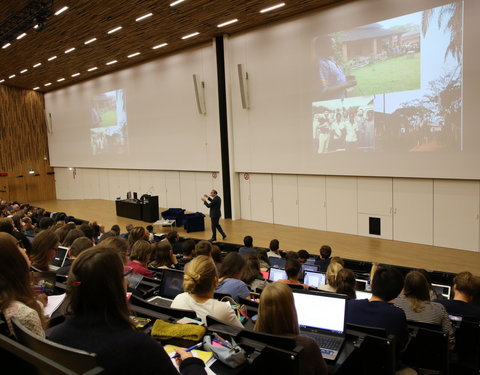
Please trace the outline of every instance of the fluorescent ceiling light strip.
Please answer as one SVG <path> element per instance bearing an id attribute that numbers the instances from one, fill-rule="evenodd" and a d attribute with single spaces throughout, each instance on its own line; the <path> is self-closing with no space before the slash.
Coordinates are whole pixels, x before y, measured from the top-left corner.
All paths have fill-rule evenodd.
<path id="1" fill-rule="evenodd" d="M 93 68 L 89 68 L 88 71 L 91 72 L 89 71 L 93 71 L 99 68 L 95 67 L 91 67 Z"/>
<path id="2" fill-rule="evenodd" d="M 7 48 L 12 45 L 10 44 L 12 43 L 7 43 L 3 45 L 2 48 L 3 49 Z"/>
<path id="3" fill-rule="evenodd" d="M 107 32 L 109 34 L 111 34 L 122 29 L 122 26 L 119 26 Z"/>
<path id="4" fill-rule="evenodd" d="M 106 65 L 110 65 L 114 64 L 118 62 L 117 60 L 113 60 L 108 62 L 107 61 Z"/>
<path id="5" fill-rule="evenodd" d="M 175 1 L 171 3 L 170 4 L 171 7 L 175 6 L 185 1 L 186 0 L 179 0 Z"/>
<path id="6" fill-rule="evenodd" d="M 37 90 L 41 87 L 36 86 L 38 87 L 34 87 L 33 90 Z"/>
<path id="7" fill-rule="evenodd" d="M 57 58 L 57 56 L 53 56 L 49 58 L 48 57 L 48 61 L 51 61 Z"/>
<path id="8" fill-rule="evenodd" d="M 260 13 L 265 13 L 279 8 L 285 6 L 285 3 L 280 3 L 278 4 L 277 4 L 273 6 L 260 10 Z"/>
<path id="9" fill-rule="evenodd" d="M 47 83 L 43 86 L 50 86 L 51 85 L 50 81 L 49 83 Z"/>
<path id="10" fill-rule="evenodd" d="M 27 69 L 22 69 L 24 70 L 20 71 L 21 74 L 25 73 L 29 70 Z"/>
<path id="11" fill-rule="evenodd" d="M 234 19 L 227 21 L 223 23 L 217 25 L 218 28 L 222 27 L 238 22 L 238 19 Z"/>
<path id="12" fill-rule="evenodd" d="M 65 6 L 63 7 L 54 13 L 56 16 L 59 15 L 65 11 L 70 7 L 67 6 Z"/>
<path id="13" fill-rule="evenodd" d="M 77 73 L 72 74 L 71 77 L 75 77 L 80 75 L 81 74 L 77 72 Z"/>
<path id="14" fill-rule="evenodd" d="M 130 58 L 140 55 L 140 52 L 136 52 L 134 53 L 127 56 L 129 58 Z"/>
<path id="15" fill-rule="evenodd" d="M 37 63 L 33 65 L 34 68 L 38 67 L 42 65 L 42 63 Z"/>
<path id="16" fill-rule="evenodd" d="M 136 20 L 137 22 L 143 20 L 152 16 L 153 14 L 154 13 L 150 13 L 146 14 L 142 16 L 137 18 Z"/>
<path id="17" fill-rule="evenodd" d="M 75 50 L 77 48 L 73 47 L 68 49 L 65 51 L 65 54 L 69 53 Z"/>
<path id="18" fill-rule="evenodd" d="M 16 75 L 14 74 L 12 75 L 11 75 L 7 78 L 11 79 L 16 77 Z"/>
<path id="19" fill-rule="evenodd" d="M 0 82 L 1 83 L 5 82 L 5 79 L 1 79 Z"/>
<path id="20" fill-rule="evenodd" d="M 195 32 L 190 34 L 189 34 L 182 37 L 181 39 L 186 39 L 199 35 L 199 32 Z"/>
<path id="21" fill-rule="evenodd" d="M 65 78 L 61 78 L 56 80 L 58 81 L 56 82 L 61 82 L 65 80 Z"/>
<path id="22" fill-rule="evenodd" d="M 84 44 L 89 44 L 97 40 L 97 38 L 93 38 L 91 39 L 90 39 L 84 42 Z"/>
<path id="23" fill-rule="evenodd" d="M 152 48 L 152 49 L 156 49 L 161 48 L 169 44 L 167 43 L 164 43 L 157 45 L 153 47 Z"/>
<path id="24" fill-rule="evenodd" d="M 21 33 L 23 34 L 18 35 L 16 39 L 19 40 L 23 38 L 28 34 L 24 33 Z"/>

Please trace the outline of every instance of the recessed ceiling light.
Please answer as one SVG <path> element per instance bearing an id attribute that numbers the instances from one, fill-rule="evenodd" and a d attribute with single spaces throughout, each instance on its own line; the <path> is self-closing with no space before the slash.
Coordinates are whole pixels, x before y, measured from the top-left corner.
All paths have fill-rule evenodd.
<path id="1" fill-rule="evenodd" d="M 63 78 L 57 79 L 57 82 L 60 82 L 65 80 L 65 78 L 61 77 Z"/>
<path id="2" fill-rule="evenodd" d="M 85 44 L 89 44 L 97 40 L 97 38 L 94 38 L 90 39 L 83 43 Z"/>
<path id="3" fill-rule="evenodd" d="M 17 76 L 14 74 L 12 75 L 11 75 L 7 78 L 11 79 Z"/>
<path id="4" fill-rule="evenodd" d="M 3 49 L 7 48 L 12 45 L 10 44 L 12 43 L 7 43 L 3 45 L 2 48 Z"/>
<path id="5" fill-rule="evenodd" d="M 122 29 L 122 26 L 119 26 L 111 30 L 106 33 L 111 34 Z"/>
<path id="6" fill-rule="evenodd" d="M 117 60 L 113 60 L 108 62 L 107 61 L 106 65 L 110 65 L 114 64 L 118 62 Z"/>
<path id="7" fill-rule="evenodd" d="M 185 1 L 186 0 L 179 0 L 175 1 L 171 3 L 170 4 L 171 7 L 175 6 Z"/>
<path id="8" fill-rule="evenodd" d="M 19 40 L 23 38 L 28 34 L 24 33 L 21 33 L 23 34 L 18 35 L 16 39 Z"/>
<path id="9" fill-rule="evenodd" d="M 137 18 L 136 20 L 137 22 L 143 20 L 152 16 L 153 14 L 154 13 L 150 13 L 146 14 L 142 16 Z"/>
<path id="10" fill-rule="evenodd" d="M 67 6 L 65 6 L 63 7 L 54 13 L 56 15 L 58 15 L 62 13 L 68 9 L 69 7 Z"/>
<path id="11" fill-rule="evenodd" d="M 164 43 L 157 45 L 153 47 L 152 48 L 152 49 L 156 49 L 161 48 L 169 44 L 167 43 Z"/>
<path id="12" fill-rule="evenodd" d="M 140 52 L 136 52 L 134 53 L 127 56 L 129 58 L 130 58 L 140 55 Z"/>
<path id="13" fill-rule="evenodd" d="M 186 39 L 199 35 L 199 32 L 195 32 L 190 34 L 189 34 L 182 37 L 181 39 Z"/>
<path id="14" fill-rule="evenodd" d="M 69 53 L 75 50 L 77 48 L 73 47 L 68 49 L 65 51 L 65 54 Z"/>
<path id="15" fill-rule="evenodd" d="M 45 84 L 43 85 L 45 86 L 49 86 L 53 83 L 50 82 Z"/>
<path id="16" fill-rule="evenodd" d="M 78 72 L 73 74 L 72 73 L 71 77 L 75 77 L 80 75 L 80 73 Z"/>
<path id="17" fill-rule="evenodd" d="M 89 68 L 88 71 L 93 71 L 99 69 L 96 67 L 91 67 L 93 68 Z"/>
<path id="18" fill-rule="evenodd" d="M 0 83 L 2 83 L 6 80 L 4 79 L 2 79 L 1 78 Z"/>
<path id="19" fill-rule="evenodd" d="M 21 74 L 25 73 L 29 70 L 27 69 L 22 69 L 24 70 L 20 71 Z"/>
<path id="20" fill-rule="evenodd" d="M 42 63 L 37 63 L 33 65 L 34 68 L 38 67 L 42 65 Z"/>
<path id="21" fill-rule="evenodd" d="M 265 13 L 279 8 L 285 6 L 285 3 L 280 3 L 275 5 L 274 5 L 270 7 L 262 9 L 261 11 L 260 9 L 260 13 Z"/>
<path id="22" fill-rule="evenodd" d="M 228 21 L 227 21 L 223 23 L 217 25 L 217 27 L 220 27 L 218 28 L 222 27 L 232 24 L 238 21 L 238 19 L 233 19 Z"/>
<path id="23" fill-rule="evenodd" d="M 32 28 L 37 29 L 39 28 L 39 24 L 35 24 L 37 25 L 33 25 L 35 26 Z"/>
<path id="24" fill-rule="evenodd" d="M 57 58 L 57 56 L 53 56 L 49 58 L 48 57 L 48 61 L 51 61 Z"/>
<path id="25" fill-rule="evenodd" d="M 34 87 L 33 90 L 37 90 L 41 87 L 36 86 L 38 87 Z"/>

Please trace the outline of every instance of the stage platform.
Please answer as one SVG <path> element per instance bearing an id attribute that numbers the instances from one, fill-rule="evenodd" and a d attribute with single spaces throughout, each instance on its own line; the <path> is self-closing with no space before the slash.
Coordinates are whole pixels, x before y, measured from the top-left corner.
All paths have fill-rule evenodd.
<path id="1" fill-rule="evenodd" d="M 229 237 L 223 242 L 242 244 L 244 236 L 251 235 L 254 239 L 254 246 L 268 247 L 270 240 L 274 238 L 279 239 L 281 250 L 294 250 L 305 249 L 311 253 L 318 254 L 321 246 L 327 244 L 333 248 L 333 255 L 346 258 L 440 271 L 444 271 L 456 273 L 467 270 L 480 276 L 480 253 L 455 249 L 388 240 L 295 227 L 244 220 L 221 219 L 220 223 Z M 127 224 L 131 223 L 135 225 L 146 226 L 148 223 L 116 216 L 114 201 L 100 200 L 50 200 L 46 201 L 31 202 L 32 205 L 42 207 L 50 211 L 65 212 L 78 218 L 97 222 L 104 225 L 107 231 L 114 224 L 119 224 L 123 233 Z M 181 226 L 176 229 L 180 235 L 208 240 L 211 236 L 209 216 L 205 220 L 205 232 L 186 233 Z M 162 228 L 166 232 L 171 228 Z"/>

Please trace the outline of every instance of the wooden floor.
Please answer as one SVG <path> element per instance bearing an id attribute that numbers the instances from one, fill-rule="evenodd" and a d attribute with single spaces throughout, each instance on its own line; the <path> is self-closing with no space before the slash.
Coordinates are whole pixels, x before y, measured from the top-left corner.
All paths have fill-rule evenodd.
<path id="1" fill-rule="evenodd" d="M 285 250 L 294 250 L 305 249 L 312 253 L 318 254 L 320 246 L 327 244 L 333 248 L 333 255 L 346 258 L 421 268 L 432 270 L 452 272 L 456 273 L 467 270 L 475 274 L 480 275 L 480 253 L 447 248 L 424 245 L 345 234 L 243 220 L 222 220 L 221 224 L 228 236 L 225 242 L 242 244 L 244 235 L 251 235 L 254 239 L 254 246 L 267 247 L 271 239 L 276 238 L 280 241 L 280 249 Z M 52 200 L 46 201 L 33 202 L 30 204 L 42 207 L 50 211 L 60 211 L 85 220 L 95 221 L 105 225 L 106 231 L 114 224 L 118 224 L 125 232 L 125 226 L 130 223 L 143 226 L 148 225 L 147 223 L 116 216 L 115 209 L 115 202 L 104 200 Z M 205 219 L 206 228 L 205 232 L 196 232 L 187 234 L 182 227 L 176 228 L 181 235 L 208 240 L 211 236 L 209 217 Z M 162 231 L 167 232 L 170 228 L 155 228 L 156 233 Z"/>

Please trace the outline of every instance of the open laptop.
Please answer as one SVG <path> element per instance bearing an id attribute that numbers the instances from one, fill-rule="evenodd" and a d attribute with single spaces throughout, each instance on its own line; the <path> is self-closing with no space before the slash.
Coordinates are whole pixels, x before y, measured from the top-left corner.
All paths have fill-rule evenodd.
<path id="1" fill-rule="evenodd" d="M 345 320 L 346 296 L 338 294 L 294 290 L 293 293 L 301 335 L 311 337 L 316 341 L 320 348 L 324 358 L 330 360 L 335 360 L 345 340 Z"/>
<path id="2" fill-rule="evenodd" d="M 367 291 L 370 289 L 369 282 L 368 280 L 362 279 L 358 279 L 357 277 L 356 282 L 355 289 L 358 291 Z"/>
<path id="3" fill-rule="evenodd" d="M 357 300 L 362 299 L 370 299 L 372 297 L 372 293 L 371 292 L 363 291 L 356 291 L 356 298 Z"/>
<path id="4" fill-rule="evenodd" d="M 314 257 L 310 257 L 306 259 L 305 264 L 314 265 L 317 259 Z"/>
<path id="5" fill-rule="evenodd" d="M 447 285 L 437 284 L 432 283 L 432 287 L 436 292 L 441 294 L 444 298 L 449 299 L 450 299 L 451 295 L 451 287 Z"/>
<path id="6" fill-rule="evenodd" d="M 165 269 L 163 273 L 163 277 L 160 286 L 158 296 L 153 297 L 147 301 L 158 305 L 170 307 L 172 301 L 178 294 L 183 293 L 183 282 L 184 272 L 182 271 L 171 269 Z"/>
<path id="7" fill-rule="evenodd" d="M 52 260 L 50 264 L 50 268 L 54 270 L 58 270 L 59 268 L 63 267 L 68 257 L 68 249 L 67 247 L 59 246 L 56 252 L 55 256 Z"/>
<path id="8" fill-rule="evenodd" d="M 304 275 L 303 279 L 305 284 L 309 286 L 317 288 L 322 285 L 325 285 L 325 280 L 326 278 L 325 273 L 306 270 L 305 272 L 304 270 Z"/>
<path id="9" fill-rule="evenodd" d="M 273 282 L 280 280 L 287 280 L 288 278 L 284 269 L 271 267 L 269 270 L 269 274 L 268 279 L 269 280 Z"/>
<path id="10" fill-rule="evenodd" d="M 301 270 L 302 274 L 306 271 L 319 271 L 318 266 L 310 264 L 302 264 L 301 266 Z"/>
<path id="11" fill-rule="evenodd" d="M 286 261 L 284 258 L 274 257 L 269 257 L 269 262 L 271 266 L 271 267 L 284 268 L 285 268 Z"/>

